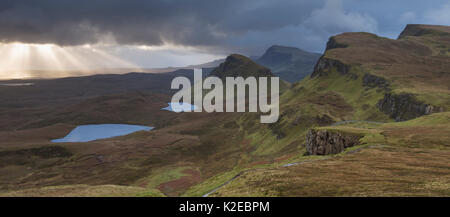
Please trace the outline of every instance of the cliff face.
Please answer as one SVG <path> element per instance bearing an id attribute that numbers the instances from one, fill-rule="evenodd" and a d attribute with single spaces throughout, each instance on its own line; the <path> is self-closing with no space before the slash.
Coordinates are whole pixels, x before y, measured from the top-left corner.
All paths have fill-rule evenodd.
<path id="1" fill-rule="evenodd" d="M 445 110 L 441 107 L 435 106 L 421 102 L 415 99 L 413 95 L 409 94 L 401 94 L 397 95 L 388 93 L 377 103 L 377 107 L 383 112 L 387 114 L 392 118 L 398 121 L 403 121 L 408 120 L 425 115 L 438 112 L 442 112 Z"/>
<path id="2" fill-rule="evenodd" d="M 326 73 L 333 68 L 335 68 L 340 74 L 344 75 L 348 73 L 351 67 L 347 65 L 338 60 L 322 56 L 317 63 L 312 74 L 311 75 L 312 78 L 318 76 L 325 76 L 329 73 Z"/>
<path id="3" fill-rule="evenodd" d="M 330 37 L 329 41 L 327 42 L 326 49 L 327 51 L 332 49 L 339 48 L 346 48 L 348 45 L 342 43 L 338 43 L 338 42 L 335 37 Z"/>
<path id="4" fill-rule="evenodd" d="M 351 91 L 364 93 L 357 101 L 351 97 L 350 101 L 365 104 L 364 110 L 369 108 L 386 114 L 396 121 L 403 121 L 412 119 L 420 116 L 450 110 L 448 85 L 450 81 L 450 59 L 450 26 L 408 25 L 401 34 L 398 40 L 394 40 L 367 33 L 344 33 L 331 37 L 328 42 L 325 53 L 316 64 L 311 77 L 318 82 L 334 72 L 346 77 L 347 84 L 342 84 L 340 89 L 354 81 L 361 82 L 362 88 L 357 86 Z M 387 117 L 381 114 L 368 118 L 372 119 L 373 117 L 382 119 Z M 334 81 L 328 81 L 321 84 L 325 87 Z M 406 83 L 409 88 L 404 88 Z M 370 90 L 377 87 L 376 91 Z"/>
<path id="5" fill-rule="evenodd" d="M 337 132 L 332 132 L 324 130 L 315 131 L 315 130 L 311 130 L 307 133 L 306 144 L 307 155 L 323 155 L 336 154 L 342 152 L 347 148 L 360 144 L 359 139 L 362 137 L 354 135 L 345 135 L 341 133 Z"/>
<path id="6" fill-rule="evenodd" d="M 389 87 L 390 85 L 389 81 L 381 77 L 376 76 L 368 73 L 367 73 L 363 76 L 362 83 L 363 81 L 363 86 L 366 86 L 372 88 L 377 88 L 375 87 L 381 88 L 387 91 L 391 90 L 390 89 Z"/>
<path id="7" fill-rule="evenodd" d="M 366 72 L 362 77 L 362 86 L 370 88 L 380 88 L 385 94 L 383 98 L 379 100 L 375 106 L 381 111 L 397 121 L 404 121 L 437 112 L 442 112 L 446 109 L 442 107 L 425 103 L 417 100 L 412 94 L 403 94 L 397 95 L 392 93 L 391 82 L 383 77 L 371 74 Z M 310 78 L 325 76 L 333 69 L 342 75 L 351 75 L 352 79 L 357 79 L 358 75 L 350 73 L 350 65 L 346 64 L 339 60 L 323 56 L 317 63 L 313 72 Z M 343 48 L 331 39 L 328 47 L 328 49 Z"/>

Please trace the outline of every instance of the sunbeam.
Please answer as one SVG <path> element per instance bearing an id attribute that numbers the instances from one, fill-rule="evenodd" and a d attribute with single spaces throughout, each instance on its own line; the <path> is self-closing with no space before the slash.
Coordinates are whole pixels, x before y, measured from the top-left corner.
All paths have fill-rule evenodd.
<path id="1" fill-rule="evenodd" d="M 37 75 L 45 74 L 45 77 L 61 77 L 75 75 L 92 74 L 92 70 L 119 68 L 127 68 L 140 69 L 137 65 L 127 61 L 89 45 L 81 46 L 73 46 L 63 47 L 51 44 L 30 44 L 16 43 L 0 44 L 0 79 L 17 79 L 33 77 L 37 77 Z"/>

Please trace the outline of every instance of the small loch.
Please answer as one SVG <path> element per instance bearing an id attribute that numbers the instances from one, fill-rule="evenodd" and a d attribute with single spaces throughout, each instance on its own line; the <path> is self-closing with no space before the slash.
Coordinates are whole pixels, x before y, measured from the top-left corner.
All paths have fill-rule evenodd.
<path id="1" fill-rule="evenodd" d="M 197 106 L 189 104 L 190 103 L 168 103 L 168 106 L 164 108 L 161 109 L 164 110 L 175 112 L 182 112 L 193 111 L 197 109 Z"/>
<path id="2" fill-rule="evenodd" d="M 117 124 L 95 124 L 91 125 L 81 125 L 72 130 L 68 135 L 63 138 L 52 140 L 51 142 L 57 143 L 72 142 L 88 142 L 96 140 L 110 138 L 127 135 L 135 132 L 142 131 L 149 131 L 153 129 L 153 127 L 137 125 Z"/>

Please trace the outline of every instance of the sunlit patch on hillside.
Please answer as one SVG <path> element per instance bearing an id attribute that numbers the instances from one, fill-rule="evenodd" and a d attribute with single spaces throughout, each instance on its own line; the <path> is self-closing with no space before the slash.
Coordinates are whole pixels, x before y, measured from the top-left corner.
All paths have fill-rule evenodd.
<path id="1" fill-rule="evenodd" d="M 96 48 L 90 45 L 61 47 L 61 46 L 50 44 L 30 44 L 16 43 L 0 44 L 0 79 L 25 78 L 32 76 L 29 71 L 34 70 L 50 70 L 57 73 L 53 75 L 57 77 L 71 74 L 67 71 L 86 71 L 94 69 L 111 68 L 139 68 L 134 64 Z"/>

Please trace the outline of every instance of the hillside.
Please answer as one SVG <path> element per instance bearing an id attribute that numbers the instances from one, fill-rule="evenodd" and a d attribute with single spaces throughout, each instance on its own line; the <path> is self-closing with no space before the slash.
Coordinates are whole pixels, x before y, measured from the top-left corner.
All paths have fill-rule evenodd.
<path id="1" fill-rule="evenodd" d="M 238 54 L 230 54 L 226 59 L 226 60 L 217 67 L 212 70 L 209 76 L 215 76 L 220 78 L 223 80 L 227 77 L 242 77 L 244 78 L 253 77 L 257 78 L 262 77 L 273 77 L 275 76 L 270 69 L 260 65 L 248 57 Z M 279 88 L 280 92 L 283 92 L 289 88 L 290 88 L 291 84 L 284 80 L 280 79 L 279 84 Z M 269 79 L 268 87 L 270 87 L 270 81 Z"/>
<path id="2" fill-rule="evenodd" d="M 292 83 L 296 82 L 301 80 L 310 74 L 313 70 L 315 64 L 321 55 L 317 53 L 313 53 L 304 51 L 300 49 L 293 47 L 288 47 L 284 46 L 274 45 L 267 49 L 263 56 L 256 60 L 256 62 L 271 69 L 274 74 L 282 79 Z"/>
<path id="3" fill-rule="evenodd" d="M 226 77 L 234 77 L 241 76 L 245 78 L 252 76 L 257 77 L 269 77 L 273 76 L 271 70 L 263 66 L 257 64 L 249 58 L 242 55 L 236 54 L 232 54 L 227 57 L 226 60 L 213 70 L 210 74 L 212 76 L 216 76 L 222 79 Z"/>
<path id="4" fill-rule="evenodd" d="M 360 135 L 362 144 L 348 149 L 342 153 L 336 155 L 322 156 L 306 156 L 292 164 L 281 165 L 265 169 L 251 170 L 246 171 L 232 182 L 215 192 L 210 196 L 331 196 L 335 197 L 346 196 L 448 196 L 450 192 L 449 182 L 450 174 L 448 154 L 450 154 L 450 147 L 448 141 L 450 141 L 450 113 L 446 112 L 424 116 L 417 119 L 399 123 L 377 124 L 350 124 L 333 127 L 321 127 L 316 130 L 332 132 L 339 132 L 345 135 Z"/>
<path id="5" fill-rule="evenodd" d="M 348 76 L 355 80 L 362 79 L 362 85 L 367 89 L 378 88 L 378 94 L 383 94 L 383 98 L 376 97 L 377 104 L 371 103 L 395 120 L 406 120 L 426 114 L 442 111 L 447 111 L 450 106 L 450 95 L 449 88 L 450 82 L 449 69 L 450 65 L 449 56 L 442 54 L 442 50 L 450 47 L 449 37 L 441 36 L 447 34 L 448 27 L 444 27 L 408 25 L 403 32 L 398 40 L 393 40 L 366 33 L 345 33 L 331 38 L 327 45 L 327 50 L 324 56 L 319 60 L 311 77 L 321 77 L 333 70 L 342 75 Z M 429 33 L 422 36 L 408 36 L 412 32 L 419 27 L 433 33 Z"/>
<path id="6" fill-rule="evenodd" d="M 344 196 L 366 195 L 370 196 L 391 195 L 448 195 L 447 191 L 442 192 L 427 186 L 435 184 L 444 188 L 448 185 L 439 174 L 449 174 L 448 170 L 441 170 L 433 162 L 439 161 L 441 165 L 448 165 L 448 161 L 442 157 L 448 154 L 448 115 L 440 112 L 449 110 L 450 58 L 439 51 L 448 46 L 448 38 L 444 36 L 450 27 L 419 26 L 429 32 L 425 35 L 409 34 L 411 26 L 407 26 L 399 40 L 383 38 L 369 33 L 345 33 L 330 38 L 325 54 L 320 58 L 311 75 L 282 94 L 280 104 L 281 116 L 279 122 L 268 126 L 254 125 L 254 117 L 246 114 L 240 118 L 241 129 L 245 129 L 245 139 L 254 149 L 245 159 L 264 159 L 265 165 L 242 170 L 234 181 L 217 191 L 213 196 Z M 360 144 L 346 150 L 349 154 L 342 154 L 327 156 L 305 156 L 309 129 L 320 129 L 338 123 L 344 123 L 341 129 L 345 129 L 345 120 L 362 121 L 355 125 L 363 130 L 355 130 L 360 138 Z M 421 170 L 421 165 L 434 174 L 428 177 L 424 171 L 404 178 L 397 175 L 403 171 L 408 171 L 408 167 L 391 156 L 410 162 L 425 162 L 414 169 Z M 399 182 L 379 193 L 380 183 L 393 177 Z M 403 179 L 417 182 L 415 191 L 407 192 L 408 187 L 401 183 Z M 421 123 L 436 121 L 436 125 L 421 126 Z M 373 168 L 385 161 L 384 170 Z M 397 124 L 378 124 L 409 120 L 411 121 Z M 355 131 L 344 132 L 345 135 L 354 135 Z M 409 126 L 388 128 L 387 126 L 402 126 L 402 124 Z M 364 167 L 360 167 L 360 162 L 366 162 Z M 286 164 L 289 168 L 278 168 Z M 361 187 L 353 187 L 362 182 Z M 371 132 L 362 135 L 361 131 Z M 424 155 L 416 154 L 423 151 Z M 333 180 L 346 180 L 340 182 Z M 349 173 L 355 174 L 342 176 Z"/>

